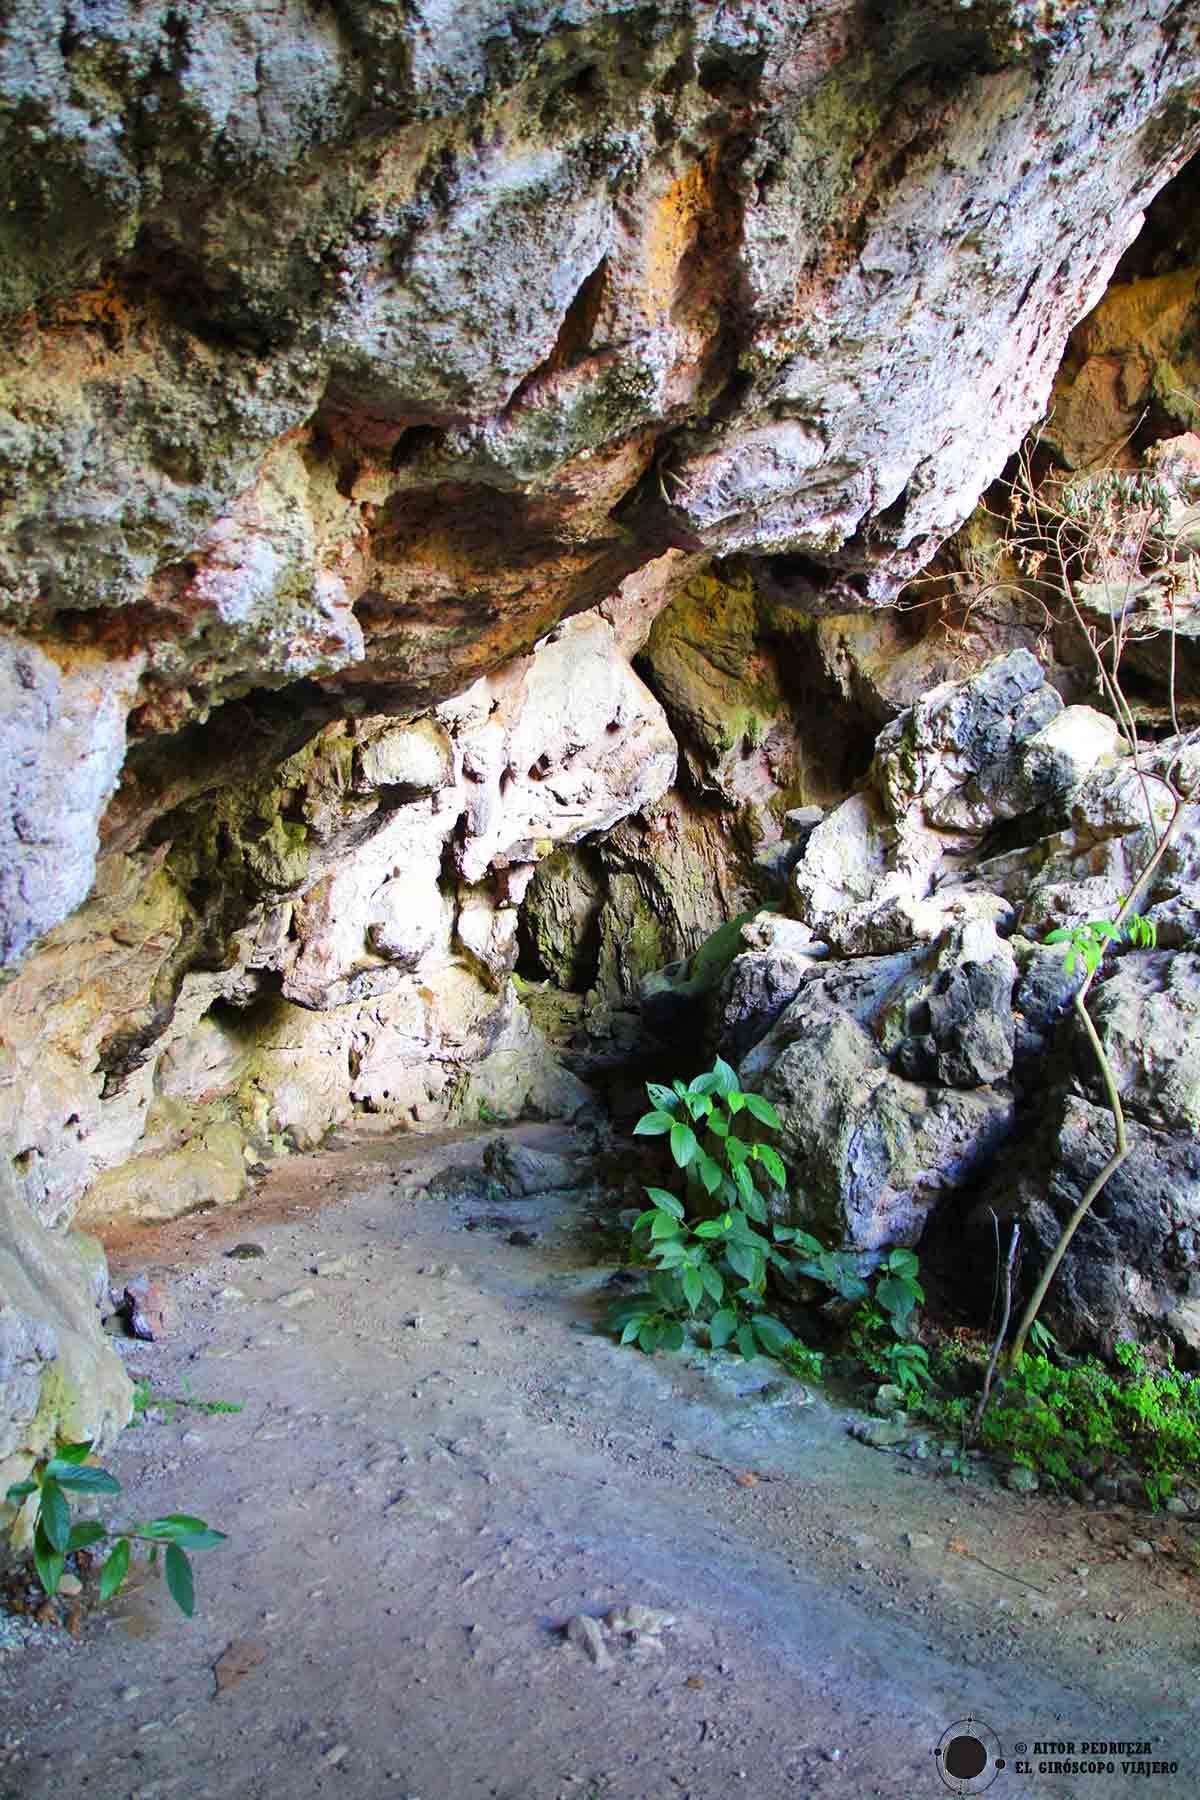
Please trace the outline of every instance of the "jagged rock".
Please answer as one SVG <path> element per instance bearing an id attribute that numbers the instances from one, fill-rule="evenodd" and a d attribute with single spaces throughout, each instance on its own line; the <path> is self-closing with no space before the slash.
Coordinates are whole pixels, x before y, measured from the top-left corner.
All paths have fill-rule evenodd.
<path id="1" fill-rule="evenodd" d="M 1200 1352 L 1200 1287 L 1194 1270 L 1200 1242 L 1200 1148 L 1192 1134 L 1171 1134 L 1144 1126 L 1134 1117 L 1128 1121 L 1131 1151 L 1078 1229 L 1048 1291 L 1044 1317 L 1065 1347 L 1098 1347 L 1108 1355 L 1121 1339 L 1173 1339 L 1189 1358 Z M 1008 1244 L 1008 1219 L 1019 1216 L 1024 1227 L 1021 1292 L 1027 1295 L 1087 1186 L 1111 1155 L 1114 1129 L 1108 1110 L 1058 1088 L 1048 1096 L 1040 1128 L 1023 1132 L 1010 1155 L 1000 1159 L 958 1231 L 956 1260 L 964 1290 L 990 1294 L 995 1268 L 995 1212 L 1002 1248 Z"/>
<path id="2" fill-rule="evenodd" d="M 1149 1127 L 1173 1133 L 1200 1135 L 1200 954 L 1168 952 L 1126 952 L 1100 985 L 1089 1007 L 1126 1112 Z M 1087 1070 L 1086 1088 L 1089 1098 L 1103 1102 L 1104 1097 L 1094 1065 Z M 1086 1061 L 1076 1065 L 1082 1075 Z"/>
<path id="3" fill-rule="evenodd" d="M 93 1440 L 99 1453 L 109 1450 L 132 1414 L 132 1385 L 119 1359 L 101 1332 L 97 1278 L 107 1284 L 102 1260 L 94 1240 L 77 1241 L 74 1235 L 49 1231 L 38 1221 L 16 1189 L 7 1158 L 0 1158 L 0 1392 L 5 1398 L 0 1414 L 0 1495 L 26 1475 L 33 1461 L 64 1442 Z M 16 1529 L 19 1540 L 27 1543 L 32 1523 L 26 1515 Z M 13 1521 L 13 1509 L 0 1498 L 0 1526 Z"/>
<path id="4" fill-rule="evenodd" d="M 913 1080 L 959 1087 L 976 1087 L 1007 1078 L 1013 1066 L 1015 1031 L 1011 999 L 1018 969 L 1013 951 L 989 922 L 975 920 L 948 932 L 914 975 L 901 981 L 881 1025 L 881 1040 L 898 1072 Z"/>
<path id="5" fill-rule="evenodd" d="M 665 1042 L 703 1039 L 711 999 L 741 949 L 743 928 L 758 916 L 756 911 L 736 915 L 707 937 L 691 956 L 654 971 L 643 981 L 639 996 L 643 1021 L 650 1034 Z"/>
<path id="6" fill-rule="evenodd" d="M 586 1184 L 591 1178 L 590 1169 L 579 1159 L 499 1138 L 489 1144 L 484 1153 L 484 1166 L 513 1196 L 526 1197 L 549 1191 L 572 1189 Z"/>
<path id="7" fill-rule="evenodd" d="M 869 1253 L 918 1242 L 933 1206 L 962 1187 L 1007 1135 L 1014 1119 L 1011 1095 L 991 1085 L 970 1090 L 919 1084 L 892 1071 L 886 1049 L 888 1018 L 922 965 L 919 951 L 882 958 L 866 958 L 814 971 L 762 1041 L 741 1060 L 738 1077 L 743 1087 L 763 1093 L 775 1106 L 783 1123 L 778 1145 L 789 1166 L 788 1218 L 848 1248 Z"/>
<path id="8" fill-rule="evenodd" d="M 1111 467 L 1115 456 L 1123 450 L 1151 400 L 1192 429 L 1200 426 L 1200 368 L 1195 349 L 1197 324 L 1200 320 L 1200 270 L 1187 268 L 1131 282 L 1115 282 L 1072 335 L 1070 354 L 1054 383 L 1052 412 L 1043 434 L 1071 468 L 1084 469 L 1103 464 Z"/>
<path id="9" fill-rule="evenodd" d="M 144 657 L 107 662 L 97 657 L 64 658 L 64 667 L 37 646 L 0 633 L 0 764 L 7 772 L 5 807 L 0 812 L 0 964 L 12 963 L 28 946 L 84 900 L 95 877 L 99 817 L 116 785 L 125 750 L 125 718 Z"/>

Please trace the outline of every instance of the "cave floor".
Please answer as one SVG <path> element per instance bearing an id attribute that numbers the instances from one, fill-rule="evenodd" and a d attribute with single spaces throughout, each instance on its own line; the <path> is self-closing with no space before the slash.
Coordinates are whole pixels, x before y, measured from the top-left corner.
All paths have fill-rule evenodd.
<path id="1" fill-rule="evenodd" d="M 478 1205 L 425 1193 L 434 1172 L 478 1160 L 494 1131 L 437 1138 L 373 1136 L 275 1166 L 254 1196 L 235 1209 L 129 1234 L 110 1245 L 115 1276 L 147 1267 L 171 1288 L 177 1317 L 164 1342 L 126 1344 L 128 1366 L 161 1393 L 243 1403 L 236 1415 L 160 1408 L 109 1459 L 136 1513 L 195 1512 L 230 1534 L 222 1549 L 196 1557 L 197 1616 L 186 1621 L 147 1571 L 74 1642 L 59 1633 L 0 1662 L 0 1796 L 219 1797 L 393 1796 L 400 1800 L 725 1800 L 728 1795 L 916 1798 L 991 1788 L 996 1796 L 1192 1795 L 1200 1779 L 1200 1721 L 1194 1697 L 1199 1638 L 1189 1522 L 1013 1495 L 983 1478 L 966 1483 L 849 1438 L 846 1410 L 779 1378 L 773 1364 L 635 1354 L 595 1332 L 617 1255 L 593 1192 Z M 1177 1773 L 1062 1775 L 1017 1772 L 1021 1748 L 1041 1741 L 1136 1742 Z M 566 1620 L 630 1603 L 667 1612 L 674 1621 L 641 1637 L 601 1632 L 598 1662 L 561 1634 Z M 933 1753 L 951 1726 L 968 1716 L 1005 1767 L 946 1784 Z M 570 1147 L 563 1127 L 516 1127 L 528 1142 Z M 228 1261 L 227 1250 L 249 1238 L 267 1251 L 256 1261 Z"/>

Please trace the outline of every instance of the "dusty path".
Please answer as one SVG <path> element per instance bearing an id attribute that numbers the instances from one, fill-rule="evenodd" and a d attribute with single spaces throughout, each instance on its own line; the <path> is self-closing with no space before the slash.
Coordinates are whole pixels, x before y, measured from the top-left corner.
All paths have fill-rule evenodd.
<path id="1" fill-rule="evenodd" d="M 247 1207 L 143 1235 L 114 1249 L 115 1270 L 169 1269 L 179 1317 L 167 1342 L 129 1345 L 129 1364 L 162 1391 L 245 1403 L 238 1415 L 208 1416 L 188 1408 L 127 1434 L 112 1462 L 137 1513 L 193 1510 L 230 1533 L 229 1545 L 197 1560 L 198 1615 L 187 1623 L 152 1578 L 88 1623 L 80 1645 L 58 1641 L 0 1661 L 0 1798 L 18 1800 L 73 1794 L 237 1800 L 376 1795 L 419 1800 L 725 1800 L 728 1795 L 916 1798 L 989 1787 L 994 1796 L 1191 1796 L 1200 1786 L 1193 1525 L 1119 1511 L 1091 1512 L 950 1480 L 849 1439 L 845 1414 L 778 1379 L 773 1365 L 641 1357 L 593 1333 L 613 1263 L 600 1258 L 594 1193 L 483 1205 L 424 1191 L 434 1170 L 480 1162 L 480 1139 L 374 1141 L 280 1165 Z M 1044 1739 L 1147 1741 L 1176 1774 L 1018 1774 L 1018 1745 Z M 933 1754 L 949 1726 L 969 1713 L 994 1730 L 1007 1766 L 951 1790 Z M 601 1631 L 599 1664 L 560 1633 L 572 1614 L 600 1616 L 628 1602 L 667 1612 L 675 1622 L 634 1637 Z M 213 1666 L 235 1639 L 253 1667 L 218 1696 Z M 263 1260 L 233 1262 L 224 1252 L 246 1238 L 266 1248 Z M 549 1127 L 520 1135 L 563 1144 Z"/>

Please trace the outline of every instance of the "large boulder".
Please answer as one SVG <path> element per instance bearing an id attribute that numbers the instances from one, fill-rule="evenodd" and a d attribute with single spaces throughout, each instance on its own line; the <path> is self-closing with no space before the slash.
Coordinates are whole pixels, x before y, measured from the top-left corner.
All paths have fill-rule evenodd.
<path id="1" fill-rule="evenodd" d="M 14 1521 L 14 1510 L 2 1500 L 8 1486 L 25 1478 L 33 1462 L 66 1442 L 92 1441 L 100 1454 L 110 1449 L 132 1414 L 132 1385 L 118 1357 L 100 1329 L 100 1305 L 106 1297 L 106 1267 L 100 1245 L 81 1234 L 50 1231 L 38 1221 L 18 1191 L 7 1157 L 0 1159 L 0 1419 L 0 1529 Z M 20 1520 L 18 1536 L 28 1537 L 28 1519 Z"/>
<path id="2" fill-rule="evenodd" d="M 1193 1134 L 1170 1134 L 1129 1120 L 1130 1152 L 1081 1223 L 1047 1292 L 1044 1317 L 1065 1347 L 1099 1349 L 1109 1355 L 1122 1339 L 1174 1346 L 1184 1366 L 1200 1363 L 1200 1284 L 1195 1270 L 1200 1243 L 1200 1148 Z M 1001 1158 L 953 1231 L 950 1251 L 964 1295 L 973 1292 L 981 1309 L 987 1309 L 996 1271 L 997 1229 L 1002 1253 L 1007 1248 L 1009 1220 L 1020 1219 L 1023 1235 L 1017 1305 L 1028 1295 L 1089 1183 L 1101 1170 L 1115 1146 L 1109 1110 L 1060 1087 L 1047 1097 L 1039 1122 L 1015 1140 L 1011 1154 Z"/>
<path id="3" fill-rule="evenodd" d="M 775 1106 L 783 1123 L 778 1145 L 790 1169 L 786 1222 L 805 1226 L 844 1248 L 878 1257 L 891 1246 L 918 1244 L 933 1207 L 967 1183 L 1012 1129 L 1013 1099 L 1002 1087 L 926 1084 L 898 1073 L 888 1049 L 897 1018 L 909 1015 L 905 1001 L 956 962 L 948 945 L 940 969 L 925 969 L 925 954 L 915 951 L 815 969 L 763 1039 L 741 1061 L 738 1078 L 744 1087 L 763 1093 Z M 953 1075 L 967 1073 L 962 1052 L 950 1063 Z M 947 1053 L 957 1047 L 947 1032 Z"/>

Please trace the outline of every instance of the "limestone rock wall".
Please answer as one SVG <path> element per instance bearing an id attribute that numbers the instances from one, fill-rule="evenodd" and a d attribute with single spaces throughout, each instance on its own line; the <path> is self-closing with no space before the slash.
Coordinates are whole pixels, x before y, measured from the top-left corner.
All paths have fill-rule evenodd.
<path id="1" fill-rule="evenodd" d="M 932 638 L 892 677 L 892 626 L 863 625 L 961 523 L 1044 404 L 1068 330 L 1100 295 L 1150 199 L 1200 141 L 1200 23 L 1170 0 L 851 6 L 512 0 L 60 4 L 12 0 L 0 18 L 0 749 L 7 768 L 0 817 L 0 1134 L 19 1193 L 12 1219 L 21 1268 L 76 1215 L 236 1195 L 248 1158 L 315 1138 L 355 1106 L 432 1119 L 464 1104 L 572 1103 L 509 990 L 519 903 L 537 868 L 573 867 L 576 909 L 600 854 L 605 897 L 591 980 L 616 997 L 787 871 L 787 813 L 840 798 L 857 770 L 821 746 L 804 695 L 877 726 L 910 704 L 943 653 Z M 58 1420 L 86 1416 L 104 1441 L 119 1413 L 42 1330 L 9 1282 L 2 1323 L 79 1387 Z M 23 1349 L 17 1449 L 42 1443 Z M 106 1370 L 86 1307 L 75 1323 Z"/>
<path id="2" fill-rule="evenodd" d="M 4 936 L 11 956 L 79 900 L 119 756 L 119 717 L 134 745 L 174 732 L 242 695 L 309 682 L 332 709 L 417 711 L 454 693 L 674 549 L 767 556 L 778 593 L 805 612 L 854 610 L 887 599 L 966 513 L 1043 405 L 1068 329 L 1101 292 L 1151 196 L 1195 144 L 1196 23 L 1167 0 L 1039 9 L 1016 0 L 857 9 L 679 4 L 653 10 L 600 0 L 549 13 L 537 5 L 232 4 L 75 7 L 23 0 L 5 9 L 0 78 L 4 316 L 0 614 L 63 670 L 87 650 L 106 667 L 105 702 L 83 714 L 75 744 L 95 776 L 55 803 L 53 751 L 37 717 L 71 711 L 70 686 L 42 668 L 22 739 L 23 795 L 46 795 L 40 838 L 13 811 Z M 49 844 L 72 869 L 59 891 L 43 877 Z"/>

